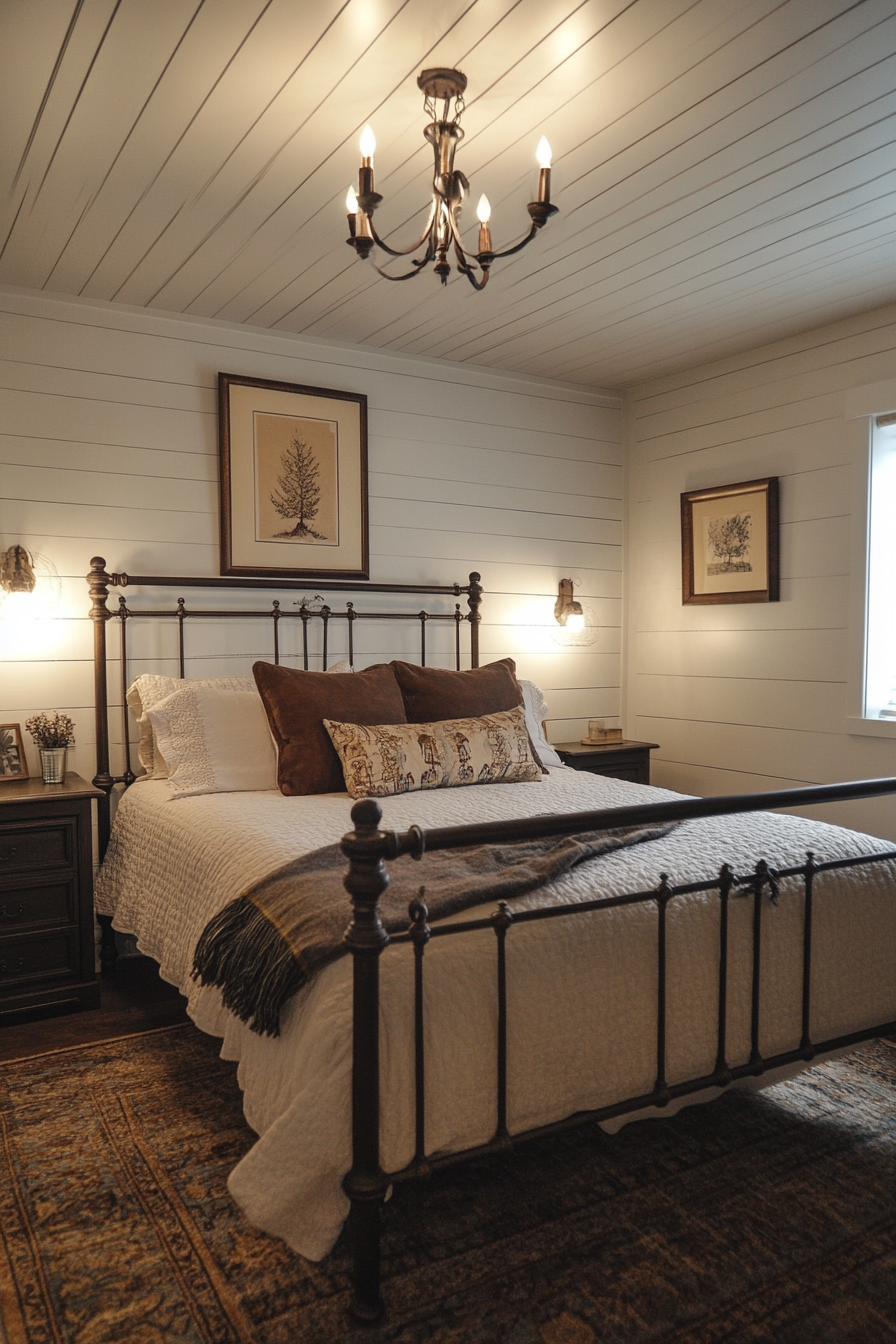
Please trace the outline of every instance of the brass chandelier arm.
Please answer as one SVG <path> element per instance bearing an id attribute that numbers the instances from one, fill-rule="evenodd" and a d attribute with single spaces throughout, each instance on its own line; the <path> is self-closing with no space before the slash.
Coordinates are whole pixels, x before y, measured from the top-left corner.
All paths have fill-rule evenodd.
<path id="1" fill-rule="evenodd" d="M 465 252 L 455 242 L 455 252 L 459 271 L 467 277 L 473 287 L 478 291 L 483 290 L 488 282 L 490 272 L 487 266 L 482 266 L 482 280 L 476 278 L 473 267 L 468 263 Z"/>
<path id="2" fill-rule="evenodd" d="M 539 230 L 538 226 L 533 223 L 528 234 L 518 243 L 504 250 L 491 253 L 494 259 L 504 258 L 519 252 L 533 240 Z"/>
<path id="3" fill-rule="evenodd" d="M 489 265 L 492 260 L 503 258 L 514 254 L 522 250 L 535 237 L 539 230 L 539 226 L 533 222 L 527 235 L 520 241 L 514 245 L 502 251 L 492 251 L 489 256 Z M 451 209 L 449 213 L 449 221 L 456 251 L 466 259 L 467 254 L 457 227 L 455 210 Z"/>
<path id="4" fill-rule="evenodd" d="M 368 216 L 371 235 L 376 245 L 392 256 L 397 257 L 407 256 L 416 251 L 425 243 L 430 236 L 437 209 L 437 203 L 434 197 L 427 224 L 421 236 L 413 245 L 406 249 L 398 250 L 394 249 L 383 241 L 376 232 L 373 222 L 372 216 Z"/>
<path id="5" fill-rule="evenodd" d="M 400 275 L 394 275 L 387 272 L 374 262 L 373 266 L 380 276 L 388 280 L 397 282 L 412 278 L 423 273 L 425 267 L 428 263 L 425 261 L 416 261 L 412 264 L 419 269 L 412 270 Z"/>

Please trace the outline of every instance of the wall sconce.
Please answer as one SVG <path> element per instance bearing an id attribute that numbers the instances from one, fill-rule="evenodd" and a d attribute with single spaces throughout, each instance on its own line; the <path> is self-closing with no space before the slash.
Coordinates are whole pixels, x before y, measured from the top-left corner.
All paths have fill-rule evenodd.
<path id="1" fill-rule="evenodd" d="M 0 622 L 2 629 L 0 636 L 0 653 L 9 653 L 11 645 L 21 641 L 27 627 L 34 636 L 35 624 L 53 615 L 60 602 L 62 591 L 61 581 L 53 564 L 43 556 L 29 551 L 20 544 L 15 544 L 0 552 Z M 14 627 L 18 634 L 13 635 Z"/>
<path id="2" fill-rule="evenodd" d="M 581 632 L 585 625 L 585 616 L 581 603 L 573 598 L 573 579 L 560 579 L 558 587 L 558 597 L 554 607 L 554 615 L 557 623 L 571 632 Z"/>
<path id="3" fill-rule="evenodd" d="M 0 587 L 6 594 L 32 594 L 37 582 L 30 554 L 20 545 L 12 545 L 0 558 Z"/>

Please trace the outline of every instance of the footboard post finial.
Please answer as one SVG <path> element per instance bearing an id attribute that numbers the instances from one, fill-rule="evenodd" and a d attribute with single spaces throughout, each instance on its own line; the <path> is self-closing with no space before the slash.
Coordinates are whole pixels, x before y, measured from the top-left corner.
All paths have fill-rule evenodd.
<path id="1" fill-rule="evenodd" d="M 354 830 L 343 837 L 342 846 L 350 865 L 343 882 L 352 899 L 352 919 L 344 937 L 353 957 L 352 1166 L 342 1185 L 351 1202 L 351 1228 L 354 1260 L 351 1314 L 363 1321 L 377 1320 L 383 1309 L 380 1293 L 380 1218 L 388 1184 L 379 1162 L 379 956 L 389 940 L 379 915 L 378 902 L 390 879 L 383 860 L 394 852 L 391 835 L 380 830 L 381 810 L 376 800 L 367 798 L 356 803 L 351 812 Z"/>

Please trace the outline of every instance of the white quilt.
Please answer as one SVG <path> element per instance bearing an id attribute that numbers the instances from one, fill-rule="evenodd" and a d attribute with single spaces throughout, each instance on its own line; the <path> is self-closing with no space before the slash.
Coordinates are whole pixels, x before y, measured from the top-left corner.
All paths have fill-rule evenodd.
<path id="1" fill-rule="evenodd" d="M 277 792 L 218 794 L 172 800 L 168 783 L 149 781 L 129 790 L 121 802 L 96 894 L 97 910 L 113 915 L 116 929 L 136 934 L 139 946 L 188 997 L 190 1014 L 201 1029 L 223 1037 L 222 1057 L 237 1060 L 247 1120 L 260 1138 L 230 1176 L 230 1190 L 251 1221 L 311 1259 L 322 1259 L 337 1238 L 349 1207 L 340 1183 L 350 1164 L 351 964 L 346 956 L 320 973 L 285 1009 L 280 1039 L 258 1037 L 222 1007 L 218 990 L 199 988 L 190 977 L 193 948 L 209 917 L 248 886 L 296 855 L 333 842 L 351 827 L 347 794 L 288 799 Z M 652 1089 L 655 1078 L 656 910 L 651 904 L 519 926 L 508 934 L 508 1119 L 513 1133 Z M 431 941 L 426 955 L 427 1149 L 456 1150 L 489 1140 L 495 1127 L 495 938 L 489 931 Z M 715 875 L 724 861 L 744 873 L 762 856 L 775 868 L 803 862 L 808 848 L 821 860 L 889 849 L 888 844 L 851 831 L 789 816 L 753 814 L 685 823 L 667 837 L 585 864 L 526 902 L 574 901 L 654 887 L 664 870 L 674 884 Z M 889 862 L 818 879 L 814 921 L 812 1035 L 817 1041 L 896 1018 L 896 869 Z M 671 1082 L 710 1073 L 715 1066 L 718 977 L 718 896 L 679 897 L 669 909 L 667 940 L 669 961 L 667 1078 Z M 401 829 L 656 801 L 681 795 L 557 768 L 540 782 L 413 793 L 383 802 L 385 826 Z M 412 953 L 407 946 L 386 948 L 381 960 L 381 1157 L 385 1170 L 399 1170 L 413 1155 Z M 765 1056 L 796 1047 L 800 1034 L 803 887 L 791 882 L 763 912 L 761 1049 Z M 751 901 L 732 899 L 730 918 L 728 1056 L 732 1065 L 749 1058 Z"/>

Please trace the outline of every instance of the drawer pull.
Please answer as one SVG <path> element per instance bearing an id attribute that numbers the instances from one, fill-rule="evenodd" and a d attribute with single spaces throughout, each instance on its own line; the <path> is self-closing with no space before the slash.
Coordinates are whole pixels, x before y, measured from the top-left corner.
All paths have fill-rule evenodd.
<path id="1" fill-rule="evenodd" d="M 6 959 L 0 959 L 0 974 L 13 974 L 24 971 L 25 967 L 25 963 L 23 957 L 18 957 L 14 966 L 11 967 Z"/>
<path id="2" fill-rule="evenodd" d="M 24 905 L 20 900 L 14 912 L 8 912 L 6 905 L 0 905 L 0 918 L 13 921 L 20 917 L 24 912 Z"/>
<path id="3" fill-rule="evenodd" d="M 16 852 L 16 846 L 12 845 L 7 845 L 3 846 L 0 846 L 0 861 L 8 861 L 12 860 Z"/>

